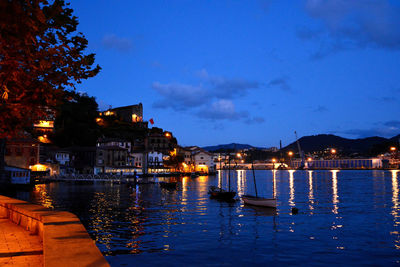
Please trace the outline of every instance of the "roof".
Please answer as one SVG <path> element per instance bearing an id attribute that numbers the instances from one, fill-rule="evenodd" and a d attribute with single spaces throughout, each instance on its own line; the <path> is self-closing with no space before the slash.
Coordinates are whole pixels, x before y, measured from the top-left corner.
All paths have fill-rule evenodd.
<path id="1" fill-rule="evenodd" d="M 121 150 L 128 151 L 126 150 L 128 149 L 117 146 L 99 146 L 98 148 L 102 150 Z"/>
<path id="2" fill-rule="evenodd" d="M 30 171 L 30 169 L 22 168 L 14 166 L 9 165 L 5 165 L 5 170 L 7 171 L 8 169 L 8 171 L 17 169 L 18 170 Z"/>
<path id="3" fill-rule="evenodd" d="M 39 144 L 41 143 L 37 140 L 32 138 L 15 138 L 11 139 L 7 139 L 6 143 L 8 144 L 21 143 L 32 143 Z"/>

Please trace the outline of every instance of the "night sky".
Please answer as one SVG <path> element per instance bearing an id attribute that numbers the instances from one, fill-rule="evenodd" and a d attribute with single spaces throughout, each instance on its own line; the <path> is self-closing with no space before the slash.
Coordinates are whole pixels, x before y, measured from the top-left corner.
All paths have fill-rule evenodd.
<path id="1" fill-rule="evenodd" d="M 103 68 L 99 75 L 82 83 L 77 89 L 96 97 L 101 109 L 143 103 L 145 120 L 154 119 L 156 126 L 173 132 L 180 145 L 197 145 L 201 146 L 237 142 L 266 147 L 279 145 L 279 139 L 286 145 L 295 140 L 294 131 L 300 136 L 328 133 L 350 138 L 373 136 L 391 137 L 400 133 L 400 1 L 372 0 L 317 0 L 299 1 L 287 0 L 265 1 L 190 1 L 72 0 L 71 5 L 80 23 L 78 30 L 84 33 L 89 42 L 88 52 L 97 53 L 96 62 Z"/>

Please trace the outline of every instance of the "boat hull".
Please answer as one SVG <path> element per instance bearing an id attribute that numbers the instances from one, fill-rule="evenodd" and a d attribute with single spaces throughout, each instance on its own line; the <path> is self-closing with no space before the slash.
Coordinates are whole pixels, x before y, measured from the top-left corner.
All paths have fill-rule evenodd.
<path id="1" fill-rule="evenodd" d="M 218 199 L 223 200 L 233 200 L 236 195 L 236 192 L 232 191 L 226 191 L 220 188 L 215 187 L 211 187 L 208 193 L 210 194 L 210 198 Z"/>
<path id="2" fill-rule="evenodd" d="M 159 184 L 161 188 L 170 189 L 176 189 L 177 185 L 177 182 L 159 182 Z"/>
<path id="3" fill-rule="evenodd" d="M 277 204 L 277 202 L 276 198 L 264 198 L 252 196 L 245 195 L 243 196 L 242 197 L 242 201 L 243 199 L 244 203 L 249 205 L 267 207 L 276 208 Z"/>

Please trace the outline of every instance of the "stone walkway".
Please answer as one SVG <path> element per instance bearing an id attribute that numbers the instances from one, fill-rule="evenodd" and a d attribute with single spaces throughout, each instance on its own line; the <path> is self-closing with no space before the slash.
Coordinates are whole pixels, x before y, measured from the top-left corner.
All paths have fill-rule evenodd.
<path id="1" fill-rule="evenodd" d="M 37 235 L 33 235 L 28 231 L 21 227 L 11 222 L 7 219 L 0 218 L 0 266 L 43 266 L 43 247 L 42 243 L 40 239 Z"/>

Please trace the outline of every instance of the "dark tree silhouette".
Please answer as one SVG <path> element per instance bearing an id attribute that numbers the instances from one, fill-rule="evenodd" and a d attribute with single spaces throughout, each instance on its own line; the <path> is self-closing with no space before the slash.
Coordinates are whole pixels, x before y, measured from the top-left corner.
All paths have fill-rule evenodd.
<path id="1" fill-rule="evenodd" d="M 95 76 L 100 70 L 99 66 L 94 67 L 94 54 L 83 54 L 88 42 L 82 34 L 76 32 L 78 21 L 73 12 L 63 0 L 48 1 L 44 0 L 1 0 L 0 5 L 0 138 L 14 136 L 40 118 L 46 116 L 47 111 L 54 108 L 62 97 L 62 92 L 66 89 L 72 89 L 84 79 Z"/>

